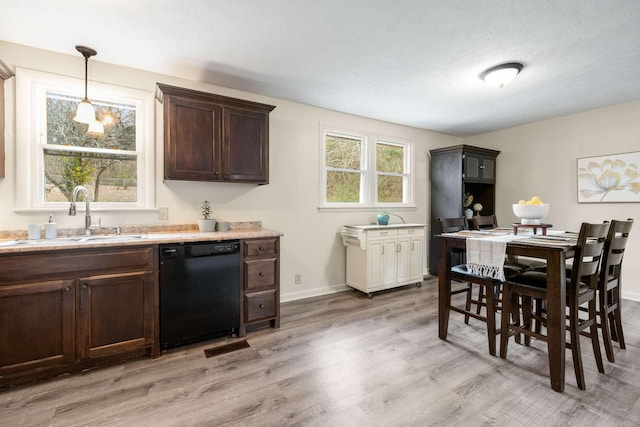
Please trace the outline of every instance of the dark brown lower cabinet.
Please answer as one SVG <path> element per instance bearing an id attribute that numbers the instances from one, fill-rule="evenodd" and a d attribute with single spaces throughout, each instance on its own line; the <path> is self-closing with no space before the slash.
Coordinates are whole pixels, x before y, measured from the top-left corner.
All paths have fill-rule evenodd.
<path id="1" fill-rule="evenodd" d="M 72 362 L 75 358 L 75 323 L 74 319 L 75 285 L 74 280 L 54 280 L 50 281 L 0 286 L 0 378 L 6 374 L 42 368 L 54 365 Z"/>
<path id="2" fill-rule="evenodd" d="M 140 355 L 158 355 L 155 343 L 156 297 L 157 246 L 137 246 L 122 248 L 74 250 L 8 254 L 0 256 L 0 389 L 62 373 L 75 371 Z"/>
<path id="3" fill-rule="evenodd" d="M 244 276 L 243 281 L 243 312 L 241 325 L 240 336 L 245 335 L 247 326 L 265 324 L 278 329 L 280 324 L 279 269 L 279 237 L 273 238 L 247 239 L 242 242 Z"/>
<path id="4" fill-rule="evenodd" d="M 83 278 L 79 280 L 79 303 L 77 335 L 78 346 L 77 352 L 78 358 L 95 358 L 150 346 L 153 341 L 153 318 L 152 314 L 153 288 L 153 274 L 142 272 Z"/>

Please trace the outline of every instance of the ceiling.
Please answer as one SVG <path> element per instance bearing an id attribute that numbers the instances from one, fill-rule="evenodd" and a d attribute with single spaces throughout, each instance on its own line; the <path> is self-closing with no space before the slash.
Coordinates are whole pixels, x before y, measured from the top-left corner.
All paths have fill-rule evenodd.
<path id="1" fill-rule="evenodd" d="M 177 76 L 196 76 L 195 80 L 381 120 L 457 135 L 466 136 L 620 103 L 640 100 L 640 1 L 636 0 L 308 0 L 82 0 L 5 0 L 0 5 L 0 40 L 79 56 L 74 46 L 81 43 L 99 51 L 95 60 Z M 526 64 L 517 79 L 503 89 L 492 88 L 477 78 L 484 69 L 511 60 Z"/>

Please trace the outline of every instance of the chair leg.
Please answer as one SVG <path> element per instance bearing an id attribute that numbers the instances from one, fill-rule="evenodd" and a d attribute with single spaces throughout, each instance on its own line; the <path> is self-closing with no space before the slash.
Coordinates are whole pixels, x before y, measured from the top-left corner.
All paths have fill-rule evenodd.
<path id="1" fill-rule="evenodd" d="M 612 330 L 615 329 L 615 324 L 613 328 L 610 324 L 609 319 L 608 306 L 606 296 L 606 292 L 601 292 L 599 295 L 599 299 L 600 311 L 598 315 L 599 319 L 599 326 L 601 326 L 606 356 L 608 361 L 613 363 L 615 360 L 613 352 L 612 339 Z"/>
<path id="2" fill-rule="evenodd" d="M 486 304 L 487 334 L 489 342 L 489 351 L 492 356 L 496 356 L 496 332 L 495 313 L 496 309 L 495 294 L 495 289 L 493 284 L 488 284 L 486 292 Z M 480 288 L 481 290 L 485 287 L 481 285 Z"/>
<path id="3" fill-rule="evenodd" d="M 484 286 L 479 286 L 478 298 L 476 308 L 476 314 L 480 315 L 479 314 L 481 313 L 482 303 L 483 299 L 485 299 L 485 295 Z"/>
<path id="4" fill-rule="evenodd" d="M 510 300 L 511 296 L 508 287 L 508 285 L 504 285 L 502 289 L 502 305 L 501 322 L 500 345 L 500 357 L 504 359 L 507 357 L 508 343 L 510 335 L 510 325 L 509 321 L 511 309 L 511 304 Z"/>
<path id="5" fill-rule="evenodd" d="M 465 306 L 465 311 L 469 312 L 471 308 L 471 303 L 472 297 L 473 287 L 472 283 L 468 283 L 467 294 Z M 465 313 L 464 323 L 468 325 L 469 323 L 469 315 Z"/>
<path id="6" fill-rule="evenodd" d="M 572 353 L 574 368 L 577 384 L 579 389 L 584 390 L 586 389 L 584 377 L 583 366 L 581 357 L 580 340 L 580 334 L 578 328 L 578 309 L 572 301 L 570 308 L 570 346 Z"/>
<path id="7" fill-rule="evenodd" d="M 532 301 L 531 297 L 523 296 L 522 301 L 523 327 L 528 330 L 531 331 L 532 307 Z M 531 335 L 525 335 L 525 346 L 530 346 L 531 342 Z"/>
<path id="8" fill-rule="evenodd" d="M 511 307 L 510 308 L 511 322 L 515 325 L 520 325 L 520 313 L 521 309 L 520 298 L 517 294 L 511 293 L 510 298 Z M 519 332 L 515 334 L 515 340 L 517 344 L 522 344 L 521 338 L 521 334 Z"/>
<path id="9" fill-rule="evenodd" d="M 590 336 L 597 366 L 599 372 L 604 374 L 604 369 L 602 357 L 599 340 L 597 320 L 596 319 L 597 313 L 596 304 L 596 300 L 594 297 L 589 303 L 589 319 L 591 319 L 590 332 Z"/>
<path id="10" fill-rule="evenodd" d="M 614 289 L 614 299 L 616 307 L 612 314 L 615 321 L 615 327 L 618 343 L 621 349 L 626 349 L 623 331 L 622 326 L 621 303 L 619 291 L 619 286 Z"/>

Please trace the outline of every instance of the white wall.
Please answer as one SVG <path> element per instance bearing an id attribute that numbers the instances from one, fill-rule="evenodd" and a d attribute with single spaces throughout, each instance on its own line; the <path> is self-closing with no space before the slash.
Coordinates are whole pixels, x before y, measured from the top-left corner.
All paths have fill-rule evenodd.
<path id="1" fill-rule="evenodd" d="M 630 236 L 623 266 L 623 297 L 631 299 L 640 300 L 640 247 L 640 203 L 613 203 L 581 204 L 577 203 L 577 158 L 629 152 L 640 151 L 640 102 L 633 102 L 600 109 L 466 138 L 463 143 L 500 150 L 497 165 L 496 211 L 500 223 L 507 224 L 516 221 L 511 204 L 538 194 L 543 201 L 551 204 L 550 214 L 544 219 L 558 229 L 578 230 L 581 221 L 600 222 L 604 220 L 633 218 L 637 222 Z"/>
<path id="2" fill-rule="evenodd" d="M 161 224 L 195 223 L 199 215 L 199 205 L 204 198 L 212 202 L 215 217 L 231 221 L 261 220 L 264 227 L 284 232 L 281 242 L 281 285 L 283 301 L 317 295 L 343 289 L 345 280 L 344 249 L 337 233 L 341 225 L 370 223 L 375 221 L 377 210 L 354 212 L 318 212 L 318 148 L 319 122 L 348 129 L 361 130 L 414 142 L 416 154 L 416 208 L 399 212 L 409 223 L 425 223 L 428 219 L 428 151 L 433 148 L 460 144 L 462 139 L 436 133 L 340 113 L 282 100 L 216 86 L 202 82 L 199 75 L 167 76 L 99 62 L 99 55 L 89 62 L 89 80 L 153 91 L 159 82 L 276 105 L 270 116 L 270 184 L 263 186 L 239 184 L 173 181 L 163 181 L 162 122 L 160 104 L 156 103 L 156 205 L 169 207 L 169 221 L 159 221 L 155 212 L 114 213 L 96 212 L 93 217 L 101 216 L 103 225 Z M 29 223 L 46 221 L 47 215 L 14 211 L 15 173 L 25 173 L 25 166 L 15 163 L 15 139 L 14 92 L 15 81 L 15 77 L 6 82 L 6 167 L 7 177 L 0 180 L 0 228 L 10 230 L 26 229 Z M 0 41 L 0 58 L 13 70 L 17 66 L 80 78 L 84 78 L 83 58 L 79 55 L 65 55 L 30 48 Z M 82 227 L 82 218 L 67 216 L 66 211 L 53 212 L 60 227 Z M 294 274 L 302 274 L 302 285 L 294 285 Z"/>

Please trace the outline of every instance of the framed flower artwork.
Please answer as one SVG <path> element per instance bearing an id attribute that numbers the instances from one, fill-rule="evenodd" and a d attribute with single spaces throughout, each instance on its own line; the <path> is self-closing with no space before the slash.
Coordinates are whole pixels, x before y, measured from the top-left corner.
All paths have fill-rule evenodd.
<path id="1" fill-rule="evenodd" d="M 640 202 L 640 152 L 633 152 L 629 153 L 614 154 L 596 157 L 577 158 L 577 177 L 578 203 L 585 203 Z"/>

